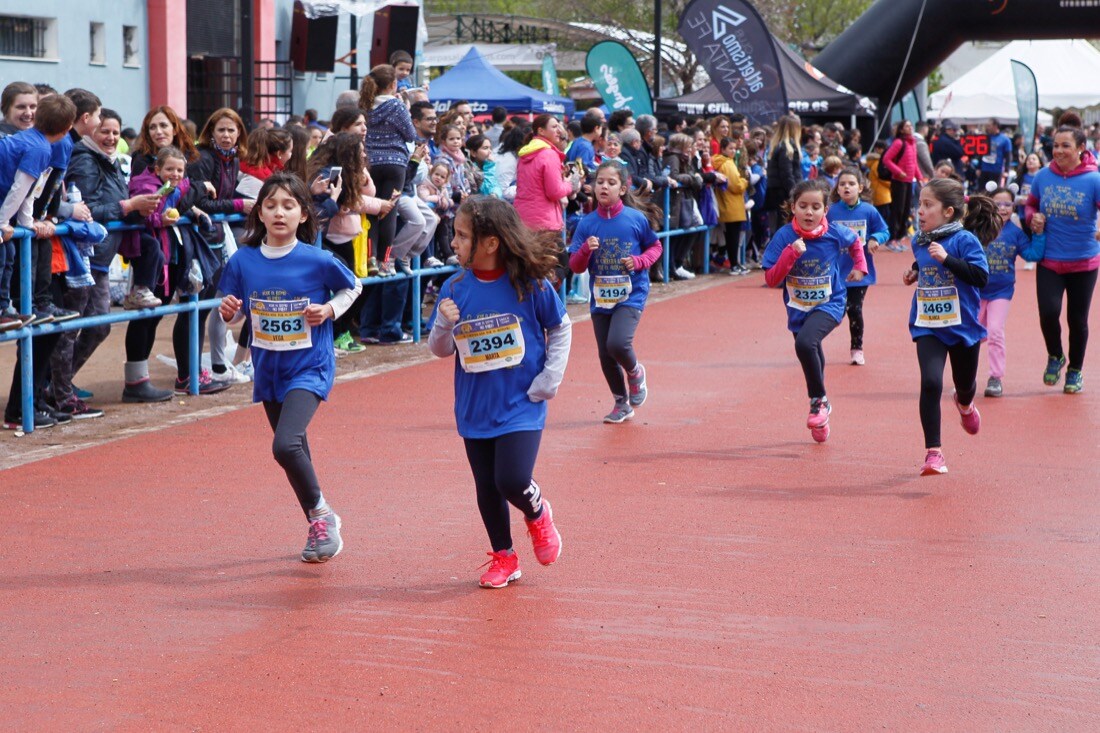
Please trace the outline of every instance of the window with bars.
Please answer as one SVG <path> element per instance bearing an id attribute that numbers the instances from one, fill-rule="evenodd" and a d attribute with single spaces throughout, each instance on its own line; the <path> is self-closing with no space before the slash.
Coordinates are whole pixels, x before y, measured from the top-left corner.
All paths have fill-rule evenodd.
<path id="1" fill-rule="evenodd" d="M 0 56 L 6 56 L 30 58 L 46 58 L 47 50 L 47 34 L 54 19 L 14 16 L 0 16 Z"/>

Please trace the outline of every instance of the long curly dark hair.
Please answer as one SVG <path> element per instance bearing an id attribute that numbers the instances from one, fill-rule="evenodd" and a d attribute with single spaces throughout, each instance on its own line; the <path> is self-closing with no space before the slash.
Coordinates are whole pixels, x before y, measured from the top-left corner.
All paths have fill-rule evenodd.
<path id="1" fill-rule="evenodd" d="M 471 251 L 471 258 L 476 251 L 479 242 L 488 237 L 497 237 L 500 243 L 499 251 L 506 272 L 520 302 L 537 287 L 545 287 L 544 280 L 552 275 L 558 265 L 558 255 L 562 248 L 560 233 L 546 230 L 532 231 L 524 225 L 513 206 L 499 198 L 483 195 L 472 195 L 463 202 L 456 213 L 456 218 L 467 217 L 471 225 L 473 245 Z"/>
<path id="2" fill-rule="evenodd" d="M 342 207 L 354 210 L 358 208 L 361 190 L 365 182 L 363 173 L 365 165 L 362 155 L 362 140 L 358 134 L 346 132 L 341 132 L 330 137 L 319 146 L 308 160 L 306 181 L 312 182 L 322 169 L 334 166 L 342 166 L 340 177 L 343 187 L 337 203 Z"/>

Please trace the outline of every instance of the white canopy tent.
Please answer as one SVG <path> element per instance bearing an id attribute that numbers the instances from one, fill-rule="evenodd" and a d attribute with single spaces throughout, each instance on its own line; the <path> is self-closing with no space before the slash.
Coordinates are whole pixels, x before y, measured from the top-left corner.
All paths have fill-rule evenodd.
<path id="1" fill-rule="evenodd" d="M 961 124 L 981 123 L 993 117 L 1012 126 L 1019 122 L 1010 60 L 1017 60 L 1027 65 L 1034 72 L 1038 86 L 1039 106 L 1043 109 L 1075 107 L 1084 108 L 1100 102 L 1100 51 L 1085 40 L 1059 40 L 1025 41 L 1011 42 L 950 85 L 930 96 L 928 116 L 935 119 L 948 118 Z M 1052 123 L 1050 115 L 1040 112 L 1038 123 L 1048 125 Z"/>

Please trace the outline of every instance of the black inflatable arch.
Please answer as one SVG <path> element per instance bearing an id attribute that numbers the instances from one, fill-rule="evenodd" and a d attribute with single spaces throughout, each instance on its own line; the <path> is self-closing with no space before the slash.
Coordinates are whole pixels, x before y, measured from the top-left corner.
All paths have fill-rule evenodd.
<path id="1" fill-rule="evenodd" d="M 912 89 L 966 40 L 992 40 L 1086 38 L 1100 36 L 1100 0 L 928 0 L 910 58 L 897 93 L 897 100 Z M 864 95 L 879 99 L 881 108 L 892 97 L 921 8 L 922 0 L 879 0 L 813 60 L 814 65 L 834 80 Z M 1100 84 L 1098 80 L 1081 78 L 1083 85 Z"/>

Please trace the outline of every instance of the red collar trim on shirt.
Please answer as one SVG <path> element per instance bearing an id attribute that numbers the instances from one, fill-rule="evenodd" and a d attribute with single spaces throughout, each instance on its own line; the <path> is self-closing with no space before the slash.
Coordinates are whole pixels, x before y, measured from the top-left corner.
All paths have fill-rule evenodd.
<path id="1" fill-rule="evenodd" d="M 473 273 L 477 279 L 485 281 L 493 281 L 499 278 L 505 274 L 505 268 L 498 268 L 500 269 L 484 270 L 472 269 Z"/>

